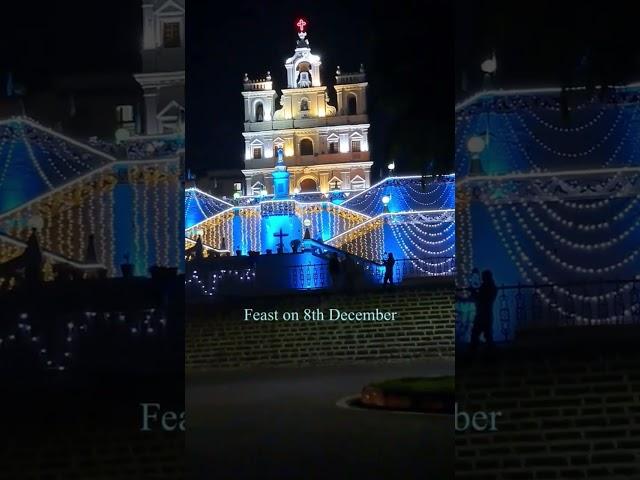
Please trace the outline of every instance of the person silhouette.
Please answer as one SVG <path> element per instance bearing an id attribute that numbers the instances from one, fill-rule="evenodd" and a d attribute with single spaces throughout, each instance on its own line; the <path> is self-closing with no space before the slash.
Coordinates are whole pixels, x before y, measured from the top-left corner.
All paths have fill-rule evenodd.
<path id="1" fill-rule="evenodd" d="M 198 261 L 202 260 L 204 256 L 204 248 L 201 236 L 199 235 L 198 235 L 195 246 L 194 247 L 195 259 Z"/>
<path id="2" fill-rule="evenodd" d="M 352 256 L 347 253 L 342 263 L 342 267 L 345 285 L 348 290 L 353 291 L 355 287 L 357 282 L 356 275 L 356 264 Z"/>
<path id="3" fill-rule="evenodd" d="M 489 347 L 493 347 L 493 308 L 495 300 L 497 296 L 497 289 L 491 270 L 484 270 L 482 273 L 482 282 L 478 288 L 472 288 L 471 296 L 475 303 L 476 312 L 472 329 L 470 348 L 472 352 L 476 350 L 479 342 L 480 334 L 484 335 L 485 341 Z"/>
<path id="4" fill-rule="evenodd" d="M 388 281 L 393 286 L 393 269 L 395 262 L 394 258 L 393 253 L 389 252 L 387 258 L 384 263 L 385 269 L 385 274 L 383 284 L 387 284 Z"/>
<path id="5" fill-rule="evenodd" d="M 335 289 L 337 289 L 339 285 L 339 279 L 341 268 L 340 262 L 338 256 L 336 252 L 332 252 L 329 259 L 328 266 L 329 273 L 331 278 L 332 286 Z"/>

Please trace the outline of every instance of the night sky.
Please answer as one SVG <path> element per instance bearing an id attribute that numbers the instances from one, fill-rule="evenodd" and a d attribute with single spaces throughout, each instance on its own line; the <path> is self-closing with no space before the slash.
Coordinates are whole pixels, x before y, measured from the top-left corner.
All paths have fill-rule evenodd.
<path id="1" fill-rule="evenodd" d="M 322 57 L 322 81 L 331 86 L 337 64 L 345 71 L 355 70 L 364 62 L 369 80 L 370 145 L 375 174 L 391 159 L 395 159 L 400 172 L 420 172 L 433 161 L 438 171 L 452 171 L 453 102 L 481 88 L 480 62 L 495 49 L 498 57 L 497 87 L 516 87 L 628 82 L 640 79 L 640 57 L 635 16 L 629 10 L 629 2 L 579 3 L 541 0 L 527 4 L 503 0 L 413 1 L 389 2 L 333 1 L 318 2 L 241 0 L 232 2 L 190 2 L 187 11 L 187 114 L 189 118 L 188 165 L 192 170 L 242 168 L 243 129 L 242 76 L 246 71 L 251 78 L 262 77 L 270 70 L 277 88 L 284 87 L 284 60 L 293 53 L 296 39 L 295 20 L 301 16 L 307 19 L 311 49 Z M 71 0 L 58 2 L 4 2 L 3 7 L 3 27 L 0 31 L 0 86 L 4 86 L 8 71 L 31 93 L 47 87 L 50 77 L 57 74 L 136 72 L 140 69 L 141 2 L 134 0 L 113 0 L 97 8 L 94 2 Z M 461 90 L 463 75 L 467 81 L 466 91 Z"/>
<path id="2" fill-rule="evenodd" d="M 2 27 L 0 31 L 0 75 L 12 71 L 16 79 L 36 89 L 54 74 L 135 72 L 139 69 L 142 23 L 141 3 L 135 0 L 111 0 L 106 3 L 75 0 L 67 0 L 59 2 L 40 2 L 20 1 L 2 2 Z"/>
<path id="3" fill-rule="evenodd" d="M 455 21 L 456 93 L 459 99 L 477 91 L 483 81 L 479 65 L 495 49 L 498 62 L 498 68 L 495 85 L 502 88 L 525 87 L 618 84 L 640 80 L 640 50 L 637 37 L 637 17 L 631 13 L 631 3 L 618 1 L 602 2 L 563 2 L 555 0 L 537 0 L 533 2 L 518 2 L 502 0 L 458 0 L 456 4 Z M 462 77 L 467 74 L 467 93 L 462 91 Z"/>
<path id="4" fill-rule="evenodd" d="M 393 2 L 329 1 L 317 2 L 279 1 L 193 2 L 187 11 L 187 62 L 188 168 L 195 172 L 208 169 L 238 169 L 243 167 L 244 144 L 242 135 L 244 116 L 241 92 L 243 74 L 247 72 L 250 78 L 263 78 L 270 69 L 276 90 L 286 86 L 284 60 L 293 54 L 297 38 L 295 24 L 297 18 L 305 17 L 311 49 L 322 59 L 321 74 L 323 84 L 333 85 L 336 66 L 340 65 L 342 71 L 357 71 L 361 62 L 365 64 L 368 83 L 368 107 L 371 125 L 369 141 L 374 175 L 391 159 L 395 159 L 398 172 L 422 172 L 431 161 L 443 172 L 452 171 L 453 111 L 453 12 L 447 1 L 427 1 L 428 12 L 424 11 L 425 2 Z"/>

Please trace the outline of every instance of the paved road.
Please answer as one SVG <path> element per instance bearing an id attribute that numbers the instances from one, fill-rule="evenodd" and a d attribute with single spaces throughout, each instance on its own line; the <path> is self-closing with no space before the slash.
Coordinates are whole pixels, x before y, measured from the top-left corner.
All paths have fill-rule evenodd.
<path id="1" fill-rule="evenodd" d="M 454 360 L 434 360 L 430 361 L 399 364 L 273 369 L 212 373 L 188 377 L 186 390 L 188 463 L 194 479 L 238 480 L 243 479 L 404 479 L 439 480 L 453 477 L 453 416 L 433 416 L 344 409 L 336 406 L 336 400 L 357 392 L 367 382 L 405 376 L 453 374 Z"/>

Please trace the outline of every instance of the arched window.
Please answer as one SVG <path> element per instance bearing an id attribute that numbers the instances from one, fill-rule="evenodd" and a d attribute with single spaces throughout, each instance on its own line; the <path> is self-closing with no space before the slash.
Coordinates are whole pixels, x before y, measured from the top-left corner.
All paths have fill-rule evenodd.
<path id="1" fill-rule="evenodd" d="M 347 102 L 347 115 L 356 115 L 357 111 L 357 99 L 355 95 L 351 93 L 348 97 Z"/>
<path id="2" fill-rule="evenodd" d="M 315 180 L 311 178 L 306 178 L 300 182 L 300 191 L 303 192 L 313 192 L 317 191 L 317 184 Z"/>
<path id="3" fill-rule="evenodd" d="M 255 121 L 258 122 L 262 122 L 264 118 L 264 108 L 262 102 L 257 102 L 255 108 Z"/>
<path id="4" fill-rule="evenodd" d="M 312 87 L 311 69 L 311 65 L 307 62 L 301 62 L 297 67 L 298 73 L 296 85 L 300 88 Z"/>
<path id="5" fill-rule="evenodd" d="M 303 98 L 300 103 L 300 111 L 308 111 L 309 109 L 308 99 Z"/>
<path id="6" fill-rule="evenodd" d="M 299 145 L 300 149 L 300 155 L 313 155 L 314 151 L 313 150 L 313 144 L 311 140 L 307 138 L 301 140 Z"/>

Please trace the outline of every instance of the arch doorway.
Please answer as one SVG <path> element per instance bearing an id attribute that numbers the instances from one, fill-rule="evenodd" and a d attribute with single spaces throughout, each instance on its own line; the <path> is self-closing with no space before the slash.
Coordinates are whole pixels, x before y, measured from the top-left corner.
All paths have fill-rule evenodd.
<path id="1" fill-rule="evenodd" d="M 310 178 L 306 178 L 300 182 L 300 191 L 303 192 L 313 192 L 317 191 L 317 183 L 314 179 Z"/>
<path id="2" fill-rule="evenodd" d="M 347 115 L 356 115 L 357 113 L 357 99 L 355 95 L 351 93 L 348 97 L 347 106 Z"/>
<path id="3" fill-rule="evenodd" d="M 301 140 L 299 145 L 300 155 L 313 155 L 314 153 L 313 144 L 311 140 L 307 138 Z"/>

